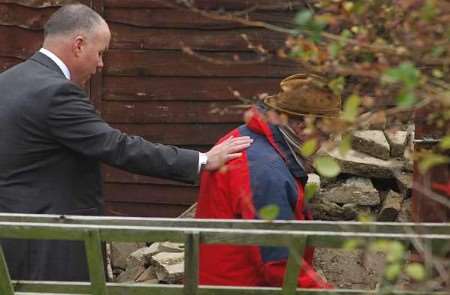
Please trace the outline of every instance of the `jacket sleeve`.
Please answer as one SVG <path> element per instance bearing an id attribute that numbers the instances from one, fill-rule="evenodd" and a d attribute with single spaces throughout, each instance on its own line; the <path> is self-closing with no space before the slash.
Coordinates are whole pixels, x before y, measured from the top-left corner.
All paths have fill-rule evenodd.
<path id="1" fill-rule="evenodd" d="M 88 98 L 81 89 L 71 83 L 67 83 L 54 90 L 54 94 L 48 106 L 47 124 L 52 135 L 59 143 L 76 152 L 105 162 L 111 165 L 131 172 L 150 176 L 154 176 L 189 182 L 194 182 L 198 176 L 198 152 L 160 144 L 154 144 L 138 136 L 131 136 L 111 127 L 98 116 Z"/>

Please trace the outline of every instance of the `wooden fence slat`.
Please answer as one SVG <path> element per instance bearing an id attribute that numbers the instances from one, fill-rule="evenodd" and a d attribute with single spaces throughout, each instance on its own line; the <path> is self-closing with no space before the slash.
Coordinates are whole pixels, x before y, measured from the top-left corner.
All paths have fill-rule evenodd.
<path id="1" fill-rule="evenodd" d="M 109 22 L 118 23 L 142 27 L 180 29 L 208 29 L 215 30 L 236 29 L 250 27 L 250 25 L 242 24 L 235 21 L 227 20 L 219 20 L 208 17 L 192 11 L 188 9 L 161 9 L 155 8 L 151 9 L 143 8 L 139 9 L 117 8 L 109 8 L 106 6 L 104 12 L 104 17 Z M 294 11 L 252 11 L 243 16 L 256 21 L 266 22 L 286 27 L 291 26 L 295 15 Z"/>
<path id="2" fill-rule="evenodd" d="M 213 78 L 205 77 L 191 78 L 169 77 L 126 77 L 104 76 L 103 100 L 126 101 L 149 101 L 153 100 L 162 101 L 170 100 L 187 101 L 232 101 L 236 103 L 240 102 L 232 91 L 238 91 L 241 96 L 245 98 L 252 98 L 263 93 L 272 94 L 277 93 L 280 89 L 280 78 L 258 78 L 247 79 L 237 78 Z"/>
<path id="3" fill-rule="evenodd" d="M 0 294 L 5 295 L 14 295 L 14 291 L 6 262 L 6 261 L 2 247 L 0 243 Z"/>
<path id="4" fill-rule="evenodd" d="M 197 295 L 198 290 L 199 278 L 199 256 L 200 236 L 199 232 L 194 231 L 186 234 L 185 251 L 185 267 L 184 286 L 183 295 Z"/>
<path id="5" fill-rule="evenodd" d="M 191 30 L 187 31 L 182 29 L 166 29 L 146 28 L 117 23 L 113 22 L 109 22 L 112 35 L 110 49 L 144 49 L 179 50 L 184 46 L 188 47 L 194 50 L 246 52 L 250 52 L 255 51 L 249 48 L 249 44 L 260 45 L 267 50 L 273 51 L 284 46 L 284 43 L 287 37 L 285 34 L 257 28 L 213 31 L 207 30 Z M 244 39 L 243 35 L 247 36 Z"/>
<path id="6" fill-rule="evenodd" d="M 109 50 L 105 57 L 105 62 L 104 75 L 119 76 L 160 76 L 165 77 L 169 76 L 184 77 L 212 77 L 269 78 L 284 78 L 301 70 L 301 67 L 292 60 L 273 57 L 260 63 L 261 57 L 255 54 L 246 53 L 242 53 L 238 55 L 241 61 L 246 64 L 235 62 L 236 53 L 203 53 L 205 57 L 209 58 L 219 63 L 201 60 L 197 57 L 188 55 L 182 52 L 176 51 L 165 51 L 135 50 L 129 51 Z M 228 62 L 228 64 L 221 64 L 222 60 Z"/>
<path id="7" fill-rule="evenodd" d="M 196 0 L 194 4 L 196 8 L 210 10 L 240 10 L 253 8 L 260 10 L 291 10 L 306 6 L 304 0 L 297 0 L 281 1 L 278 3 L 273 3 L 276 1 L 270 0 L 217 0 L 213 1 L 209 0 Z M 179 4 L 180 1 L 174 0 L 133 0 L 132 2 L 120 0 L 104 0 L 106 7 L 113 8 L 123 7 L 124 8 L 162 8 L 185 7 Z M 20 0 L 25 1 L 27 0 Z"/>
<path id="8" fill-rule="evenodd" d="M 106 295 L 108 294 L 106 286 L 105 269 L 104 267 L 103 256 L 101 241 L 99 231 L 94 229 L 93 231 L 92 229 L 87 231 L 85 239 L 85 248 L 89 270 L 89 274 L 91 282 L 91 294 L 96 295 Z"/>
<path id="9" fill-rule="evenodd" d="M 303 260 L 303 256 L 307 240 L 307 236 L 306 238 L 291 239 L 288 244 L 289 254 L 284 276 L 283 287 L 283 295 L 287 295 L 294 294 L 297 287 L 297 279 L 302 267 Z"/>
<path id="10" fill-rule="evenodd" d="M 181 146 L 189 146 L 212 145 L 227 132 L 240 125 L 242 123 L 225 123 L 221 124 L 217 123 L 189 124 L 174 124 L 159 122 L 160 123 L 144 124 L 129 124 L 111 123 L 111 126 L 120 130 L 128 134 L 137 135 L 141 136 L 150 141 Z M 189 137 L 185 135 L 189 133 Z"/>

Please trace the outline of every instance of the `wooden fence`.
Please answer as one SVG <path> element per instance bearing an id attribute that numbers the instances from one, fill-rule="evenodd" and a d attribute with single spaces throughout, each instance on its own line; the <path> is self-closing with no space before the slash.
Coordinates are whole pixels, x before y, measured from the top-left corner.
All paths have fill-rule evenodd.
<path id="1" fill-rule="evenodd" d="M 422 244 L 431 252 L 435 249 L 441 250 L 449 245 L 450 235 L 450 224 L 378 223 L 340 222 L 254 221 L 218 220 L 220 221 L 198 220 L 122 218 L 10 214 L 0 214 L 0 238 L 32 239 L 80 240 L 85 242 L 91 282 L 75 282 L 11 281 L 1 247 L 0 251 L 0 291 L 2 295 L 21 294 L 25 292 L 36 294 L 52 293 L 65 294 L 133 294 L 198 295 L 206 294 L 213 295 L 288 294 L 378 294 L 380 290 L 351 290 L 345 289 L 323 290 L 296 289 L 297 276 L 301 268 L 301 257 L 306 246 L 323 247 L 339 247 L 351 239 L 357 239 L 367 243 L 376 240 L 398 240 L 405 244 L 413 242 Z M 289 256 L 284 281 L 282 288 L 203 286 L 198 284 L 198 259 L 200 243 L 213 244 L 228 244 L 274 246 L 285 246 L 289 248 Z M 141 242 L 166 240 L 185 243 L 185 274 L 184 285 L 131 284 L 107 283 L 105 278 L 101 246 L 101 241 Z M 392 294 L 449 294 L 444 292 L 392 291 Z"/>

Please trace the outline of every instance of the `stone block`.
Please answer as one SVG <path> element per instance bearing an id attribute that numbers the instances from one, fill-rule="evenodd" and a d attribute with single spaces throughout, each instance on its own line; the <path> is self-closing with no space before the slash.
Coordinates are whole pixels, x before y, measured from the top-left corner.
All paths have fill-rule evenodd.
<path id="1" fill-rule="evenodd" d="M 337 148 L 327 153 L 327 154 L 335 159 L 339 164 L 341 168 L 341 172 L 363 177 L 374 178 L 393 178 L 393 171 L 400 171 L 404 165 L 401 161 L 393 160 L 386 161 L 352 150 L 348 151 L 345 155 L 341 155 Z"/>
<path id="2" fill-rule="evenodd" d="M 352 137 L 352 148 L 357 151 L 380 159 L 387 160 L 390 158 L 390 147 L 388 142 L 383 131 L 379 130 L 365 130 L 363 131 L 357 131 L 353 132 Z"/>
<path id="3" fill-rule="evenodd" d="M 390 153 L 391 157 L 403 157 L 409 138 L 409 134 L 407 131 L 395 130 L 387 130 L 386 129 L 385 134 L 390 146 Z"/>
<path id="4" fill-rule="evenodd" d="M 326 191 L 322 191 L 319 198 L 335 203 L 342 205 L 347 204 L 353 204 L 367 206 L 375 206 L 380 204 L 380 197 L 378 191 L 374 187 L 370 179 L 358 177 L 352 177 L 347 180 L 343 185 L 332 188 Z"/>
<path id="5" fill-rule="evenodd" d="M 393 191 L 389 191 L 384 201 L 381 209 L 377 218 L 378 221 L 395 221 L 401 209 L 403 199 L 401 195 Z"/>

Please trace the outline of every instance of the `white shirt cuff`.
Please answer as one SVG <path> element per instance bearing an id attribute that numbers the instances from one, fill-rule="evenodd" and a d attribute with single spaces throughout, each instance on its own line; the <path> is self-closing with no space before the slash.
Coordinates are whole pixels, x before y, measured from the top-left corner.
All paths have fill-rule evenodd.
<path id="1" fill-rule="evenodd" d="M 207 153 L 201 153 L 200 151 L 199 155 L 198 168 L 198 172 L 200 172 L 202 167 L 202 166 L 207 164 L 208 158 L 206 154 Z"/>

